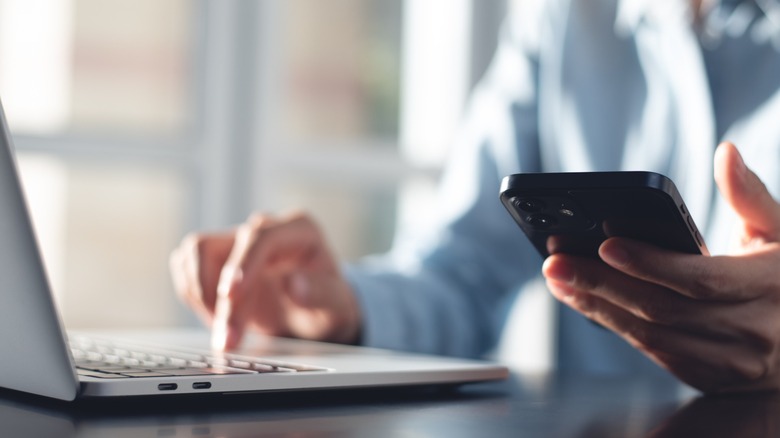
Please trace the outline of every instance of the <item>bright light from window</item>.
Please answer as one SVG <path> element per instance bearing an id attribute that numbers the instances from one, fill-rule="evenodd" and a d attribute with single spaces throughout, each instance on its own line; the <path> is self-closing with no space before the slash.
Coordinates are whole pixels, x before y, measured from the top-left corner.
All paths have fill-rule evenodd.
<path id="1" fill-rule="evenodd" d="M 69 120 L 70 96 L 73 4 L 69 1 L 57 0 L 0 0 L 0 88 L 3 92 L 2 98 L 10 124 L 17 131 L 49 132 L 61 129 Z"/>
<path id="2" fill-rule="evenodd" d="M 459 124 L 469 88 L 469 62 L 471 34 L 471 12 L 472 2 L 467 0 L 433 0 L 419 1 L 409 0 L 405 2 L 402 89 L 401 134 L 402 152 L 409 161 L 416 165 L 438 167 L 445 158 L 454 131 Z"/>

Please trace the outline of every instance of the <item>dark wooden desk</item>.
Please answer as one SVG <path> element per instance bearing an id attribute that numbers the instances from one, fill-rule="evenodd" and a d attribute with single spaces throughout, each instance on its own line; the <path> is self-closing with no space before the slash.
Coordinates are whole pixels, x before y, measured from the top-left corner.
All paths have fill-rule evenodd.
<path id="1" fill-rule="evenodd" d="M 455 390 L 421 389 L 216 396 L 195 398 L 167 397 L 160 400 L 140 399 L 116 402 L 95 402 L 61 403 L 7 391 L 0 391 L 0 435 L 11 437 L 117 437 L 422 437 L 633 437 L 753 437 L 776 436 L 780 431 L 780 396 L 775 394 L 732 397 L 701 397 L 680 395 L 680 391 L 645 381 L 596 378 L 513 377 L 506 382 L 470 385 Z"/>

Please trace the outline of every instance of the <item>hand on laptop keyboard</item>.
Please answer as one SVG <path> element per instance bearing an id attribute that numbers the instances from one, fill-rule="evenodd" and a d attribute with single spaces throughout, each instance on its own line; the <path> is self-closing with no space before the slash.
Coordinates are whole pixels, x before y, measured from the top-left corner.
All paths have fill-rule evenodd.
<path id="1" fill-rule="evenodd" d="M 315 222 L 307 214 L 298 213 L 283 217 L 255 215 L 233 230 L 219 234 L 195 234 L 187 236 L 171 256 L 171 271 L 178 295 L 212 327 L 213 348 L 220 350 L 232 349 L 238 346 L 246 329 L 253 328 L 265 334 L 344 343 L 356 343 L 360 329 L 359 309 L 352 290 L 341 274 L 337 262 Z"/>

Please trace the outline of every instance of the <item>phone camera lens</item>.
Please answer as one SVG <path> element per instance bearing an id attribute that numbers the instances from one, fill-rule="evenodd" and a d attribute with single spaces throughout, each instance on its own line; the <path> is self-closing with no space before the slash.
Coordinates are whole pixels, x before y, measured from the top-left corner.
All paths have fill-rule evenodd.
<path id="1" fill-rule="evenodd" d="M 545 205 L 541 200 L 528 198 L 525 199 L 517 198 L 514 202 L 517 208 L 529 213 L 533 213 L 538 212 L 544 209 Z"/>
<path id="2" fill-rule="evenodd" d="M 526 222 L 532 226 L 539 229 L 547 229 L 557 224 L 557 220 L 553 216 L 545 214 L 532 214 L 526 218 Z"/>
<path id="3" fill-rule="evenodd" d="M 558 210 L 558 213 L 562 215 L 563 216 L 569 217 L 573 217 L 575 216 L 575 212 L 569 208 L 563 207 Z"/>

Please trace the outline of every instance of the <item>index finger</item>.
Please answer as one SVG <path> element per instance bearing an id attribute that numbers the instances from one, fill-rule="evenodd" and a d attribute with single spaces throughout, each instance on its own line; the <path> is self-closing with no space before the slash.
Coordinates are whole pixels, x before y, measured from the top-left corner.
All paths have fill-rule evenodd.
<path id="1" fill-rule="evenodd" d="M 239 311 L 242 307 L 246 307 L 244 280 L 244 272 L 252 258 L 252 254 L 256 245 L 256 238 L 252 228 L 262 226 L 263 219 L 257 218 L 253 223 L 240 225 L 236 230 L 234 243 L 229 255 L 220 273 L 216 289 L 216 299 L 214 309 L 211 344 L 213 349 L 222 351 L 234 348 L 239 344 L 248 321 L 246 321 L 251 315 L 245 311 Z M 269 224 L 273 222 L 271 218 L 265 218 L 264 222 Z"/>
<path id="2" fill-rule="evenodd" d="M 281 308 L 285 285 L 285 278 L 306 261 L 319 240 L 316 228 L 303 215 L 294 215 L 280 221 L 266 216 L 255 216 L 237 230 L 235 244 L 222 272 L 217 290 L 217 308 L 211 346 L 219 350 L 230 349 L 238 345 L 246 327 L 251 322 L 267 334 L 286 336 L 288 330 L 286 315 Z"/>

